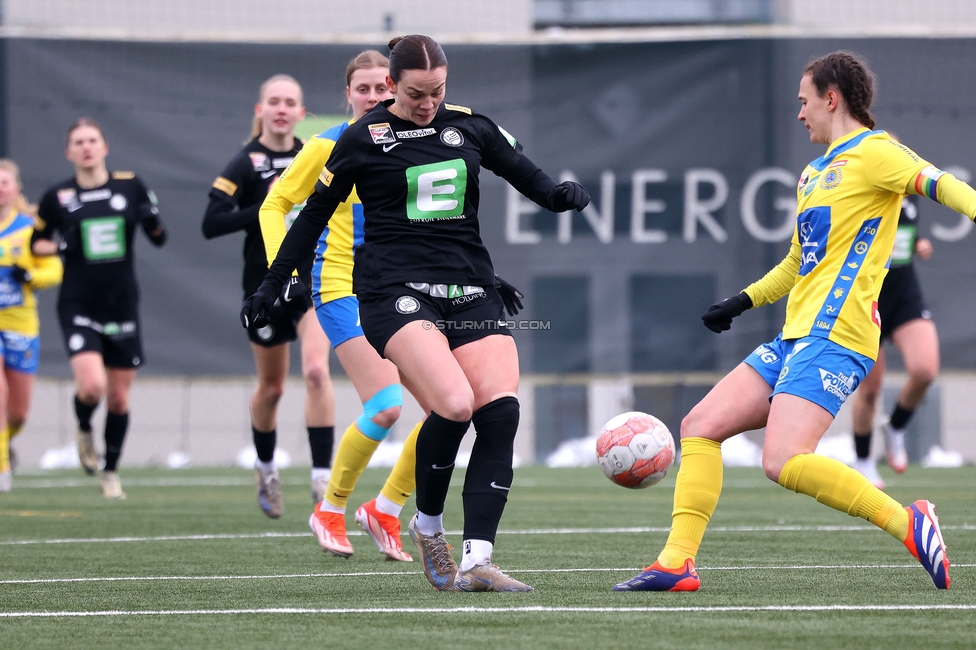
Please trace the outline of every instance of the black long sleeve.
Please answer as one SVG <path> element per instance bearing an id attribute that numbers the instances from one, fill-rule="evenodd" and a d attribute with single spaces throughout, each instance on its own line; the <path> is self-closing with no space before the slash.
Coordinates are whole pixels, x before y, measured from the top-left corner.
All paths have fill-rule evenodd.
<path id="1" fill-rule="evenodd" d="M 235 211 L 232 203 L 211 198 L 204 216 L 202 227 L 203 234 L 206 239 L 210 239 L 246 229 L 250 225 L 258 222 L 261 203 L 243 209 Z"/>
<path id="2" fill-rule="evenodd" d="M 514 167 L 504 172 L 500 175 L 526 197 L 542 207 L 547 209 L 551 209 L 548 198 L 550 192 L 557 184 L 553 179 L 535 165 L 528 157 L 522 154 Z"/>

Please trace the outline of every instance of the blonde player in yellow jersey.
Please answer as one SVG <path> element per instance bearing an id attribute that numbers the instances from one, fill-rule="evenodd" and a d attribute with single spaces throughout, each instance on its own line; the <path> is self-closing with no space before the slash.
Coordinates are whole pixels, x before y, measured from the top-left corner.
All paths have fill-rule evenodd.
<path id="1" fill-rule="evenodd" d="M 785 488 L 813 497 L 829 507 L 868 520 L 897 539 L 921 562 L 938 589 L 949 589 L 949 563 L 933 504 L 921 499 L 906 508 L 872 485 L 867 478 L 839 461 L 813 453 L 842 404 L 871 369 L 878 352 L 880 331 L 877 302 L 893 246 L 903 194 L 922 194 L 970 217 L 976 216 L 976 190 L 937 169 L 875 127 L 869 110 L 874 92 L 874 77 L 863 62 L 850 53 L 836 52 L 808 64 L 800 81 L 798 118 L 809 131 L 811 142 L 828 146 L 826 154 L 807 165 L 798 184 L 797 223 L 789 253 L 780 264 L 741 293 L 709 308 L 702 321 L 716 333 L 730 329 L 732 319 L 750 308 L 768 304 L 789 295 L 783 334 L 758 349 L 720 381 L 681 423 L 682 462 L 675 485 L 672 527 L 665 547 L 654 563 L 639 575 L 614 587 L 622 591 L 696 591 L 700 586 L 694 559 L 722 488 L 721 442 L 742 432 L 766 426 L 762 463 L 767 476 Z"/>
<path id="2" fill-rule="evenodd" d="M 0 159 L 0 353 L 3 359 L 3 371 L 0 375 L 0 492 L 11 491 L 12 481 L 8 442 L 23 428 L 28 414 L 39 352 L 39 324 L 34 290 L 57 286 L 63 275 L 62 263 L 52 247 L 48 255 L 33 254 L 31 246 L 36 220 L 32 209 L 22 195 L 18 166 L 12 160 Z"/>
<path id="3" fill-rule="evenodd" d="M 381 358 L 366 340 L 359 323 L 358 302 L 352 290 L 353 251 L 363 241 L 363 208 L 354 190 L 348 201 L 340 206 L 317 245 L 313 273 L 313 299 L 318 317 L 346 372 L 355 387 L 364 406 L 364 412 L 345 432 L 339 443 L 328 488 L 323 500 L 316 505 L 309 522 L 323 550 L 342 557 L 352 556 L 353 550 L 346 533 L 345 512 L 349 496 L 372 455 L 400 416 L 402 393 L 398 371 L 392 362 Z M 313 192 L 318 178 L 347 122 L 310 139 L 269 193 L 260 210 L 260 221 L 269 261 L 274 261 L 286 231 L 285 216 Z M 398 516 L 415 486 L 415 446 L 420 423 L 408 435 L 403 451 L 379 496 L 363 505 L 356 511 L 355 519 L 372 538 L 382 554 L 391 560 L 412 561 L 411 556 L 402 550 Z M 388 59 L 376 50 L 367 50 L 356 56 L 346 69 L 346 97 L 355 121 L 381 101 L 391 96 L 387 85 Z"/>

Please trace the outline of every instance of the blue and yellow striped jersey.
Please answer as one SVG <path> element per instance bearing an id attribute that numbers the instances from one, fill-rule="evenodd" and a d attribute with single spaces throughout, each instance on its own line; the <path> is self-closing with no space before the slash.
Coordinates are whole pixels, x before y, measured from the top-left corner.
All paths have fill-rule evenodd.
<path id="1" fill-rule="evenodd" d="M 780 266 L 761 280 L 745 290 L 756 306 L 774 301 L 789 291 L 783 339 L 795 339 L 807 336 L 825 337 L 844 347 L 874 359 L 879 347 L 880 327 L 877 300 L 891 258 L 902 198 L 928 163 L 884 132 L 860 128 L 837 140 L 824 155 L 808 164 L 801 175 L 797 191 L 797 220 L 790 253 Z M 788 270 L 793 272 L 792 286 L 787 277 Z"/>
<path id="2" fill-rule="evenodd" d="M 294 160 L 271 188 L 260 209 L 260 224 L 269 263 L 274 260 L 294 215 L 288 219 L 294 206 L 302 204 L 315 189 L 315 185 L 340 136 L 351 123 L 347 122 L 329 129 L 308 141 Z M 355 250 L 363 242 L 364 222 L 363 207 L 354 188 L 348 199 L 339 206 L 317 243 L 312 273 L 312 295 L 316 306 L 344 297 L 353 295 L 352 280 Z"/>
<path id="3" fill-rule="evenodd" d="M 34 290 L 50 287 L 60 283 L 64 271 L 58 256 L 35 257 L 31 251 L 31 239 L 34 232 L 35 221 L 32 216 L 12 212 L 0 225 L 0 331 L 14 332 L 29 336 L 36 336 L 40 333 Z M 12 275 L 14 266 L 18 266 L 28 271 L 32 277 L 31 281 L 23 284 L 16 281 Z"/>

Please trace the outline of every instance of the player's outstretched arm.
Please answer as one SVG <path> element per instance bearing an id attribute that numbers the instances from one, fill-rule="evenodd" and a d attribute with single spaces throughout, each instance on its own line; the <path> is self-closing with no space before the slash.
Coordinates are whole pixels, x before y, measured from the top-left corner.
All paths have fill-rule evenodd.
<path id="1" fill-rule="evenodd" d="M 976 220 L 976 190 L 950 173 L 939 170 L 932 166 L 927 166 L 919 172 L 911 181 L 906 189 L 906 193 L 922 195 L 936 201 L 957 212 L 965 215 L 972 220 Z"/>
<path id="2" fill-rule="evenodd" d="M 263 322 L 297 266 L 299 261 L 311 255 L 318 239 L 340 203 L 338 199 L 325 196 L 322 192 L 316 191 L 308 200 L 305 206 L 286 235 L 276 257 L 258 290 L 243 303 L 241 314 L 242 325 L 246 328 L 249 323 Z"/>

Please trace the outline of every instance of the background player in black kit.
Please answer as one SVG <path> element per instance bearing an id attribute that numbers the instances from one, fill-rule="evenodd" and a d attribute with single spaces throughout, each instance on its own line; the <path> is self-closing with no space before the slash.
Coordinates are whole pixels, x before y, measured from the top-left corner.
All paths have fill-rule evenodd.
<path id="1" fill-rule="evenodd" d="M 311 308 L 311 294 L 304 295 L 272 310 L 270 322 L 247 328 L 258 374 L 258 384 L 250 403 L 252 434 L 257 454 L 255 466 L 258 505 L 267 516 L 278 519 L 283 511 L 280 481 L 274 458 L 276 444 L 277 408 L 289 370 L 289 343 L 300 336 L 302 344 L 302 370 L 306 388 L 305 416 L 312 457 L 312 490 L 315 503 L 320 502 L 329 482 L 334 433 L 334 396 L 328 364 L 330 344 Z M 270 188 L 302 148 L 302 142 L 294 136 L 295 127 L 305 115 L 301 86 L 289 75 L 276 75 L 265 81 L 261 86 L 250 140 L 213 183 L 202 227 L 207 239 L 240 231 L 245 231 L 243 285 L 245 297 L 254 292 L 267 272 L 267 259 L 259 222 L 260 207 Z M 309 286 L 314 255 L 310 254 L 297 265 L 305 286 Z M 291 221 L 298 214 L 299 205 L 285 220 Z"/>
<path id="2" fill-rule="evenodd" d="M 76 386 L 75 409 L 78 421 L 77 439 L 80 462 L 87 473 L 94 474 L 99 466 L 89 420 L 103 396 L 108 403 L 105 424 L 105 465 L 100 481 L 103 496 L 117 500 L 125 497 L 116 471 L 129 421 L 129 391 L 138 367 L 144 363 L 138 310 L 139 292 L 134 268 L 133 248 L 136 226 L 140 226 L 154 245 L 163 246 L 167 234 L 159 219 L 156 197 L 133 172 L 108 172 L 105 161 L 109 149 L 101 129 L 92 119 L 80 118 L 68 130 L 66 158 L 75 165 L 75 176 L 47 190 L 38 206 L 39 229 L 34 236 L 35 242 L 56 241 L 63 259 L 64 274 L 57 305 L 59 319 Z"/>
<path id="3" fill-rule="evenodd" d="M 916 256 L 923 261 L 929 259 L 933 250 L 930 240 L 918 236 L 918 208 L 915 196 L 907 196 L 903 200 L 895 243 L 888 272 L 884 280 L 878 301 L 881 324 L 881 340 L 893 342 L 901 354 L 908 378 L 901 389 L 889 419 L 882 427 L 886 443 L 886 455 L 889 466 L 897 473 L 904 473 L 908 460 L 905 444 L 905 428 L 938 373 L 940 362 L 937 330 L 924 301 L 913 263 Z M 885 485 L 871 456 L 871 441 L 877 404 L 886 370 L 885 355 L 882 346 L 875 366 L 854 393 L 852 407 L 853 433 L 857 458 L 854 467 L 880 489 Z"/>
<path id="4" fill-rule="evenodd" d="M 448 591 L 531 591 L 530 587 L 505 575 L 492 562 L 493 543 L 513 479 L 513 444 L 519 420 L 517 350 L 510 332 L 502 323 L 504 304 L 496 288 L 492 261 L 480 238 L 477 212 L 479 203 L 478 175 L 482 166 L 502 177 L 537 204 L 555 212 L 584 208 L 590 200 L 585 188 L 573 182 L 557 184 L 525 156 L 515 139 L 487 118 L 464 107 L 444 103 L 448 61 L 439 45 L 427 36 L 413 35 L 391 41 L 389 84 L 393 96 L 364 115 L 341 135 L 311 197 L 286 237 L 264 283 L 242 308 L 242 324 L 264 319 L 295 267 L 312 249 L 334 211 L 355 187 L 366 214 L 364 242 L 357 251 L 353 278 L 365 337 L 380 354 L 392 360 L 431 412 L 419 433 L 416 451 L 417 513 L 408 528 L 421 556 L 426 577 L 436 589 Z M 472 423 L 477 435 L 464 483 L 464 552 L 459 568 L 443 535 L 442 514 L 460 441 Z"/>

